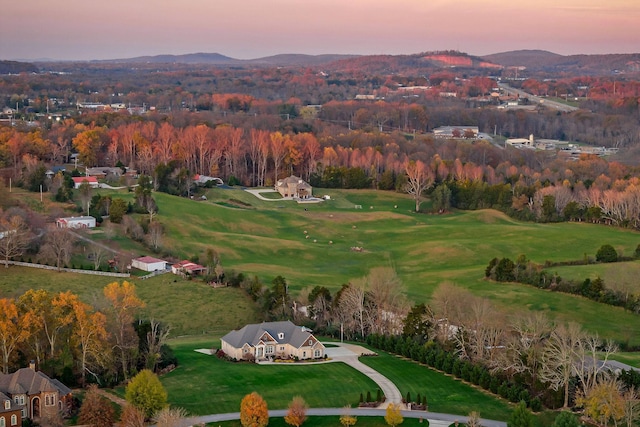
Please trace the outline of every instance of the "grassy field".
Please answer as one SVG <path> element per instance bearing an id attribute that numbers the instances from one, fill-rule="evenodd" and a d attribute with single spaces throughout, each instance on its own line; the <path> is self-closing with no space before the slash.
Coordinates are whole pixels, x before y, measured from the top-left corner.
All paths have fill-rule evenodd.
<path id="1" fill-rule="evenodd" d="M 640 345 L 640 316 L 573 296 L 550 292 L 522 285 L 492 283 L 484 280 L 484 269 L 492 257 L 516 257 L 521 254 L 538 263 L 583 259 L 585 255 L 593 256 L 601 245 L 607 243 L 626 254 L 632 254 L 640 240 L 637 232 L 610 227 L 579 223 L 544 224 L 519 222 L 493 210 L 458 212 L 446 215 L 416 214 L 412 212 L 414 201 L 406 195 L 390 192 L 363 190 L 316 190 L 317 195 L 329 195 L 332 199 L 319 204 L 300 204 L 284 200 L 262 200 L 240 189 L 213 189 L 206 191 L 207 201 L 197 201 L 154 192 L 159 208 L 158 219 L 167 229 L 162 245 L 179 259 L 204 254 L 206 248 L 213 247 L 221 254 L 223 268 L 258 276 L 267 284 L 277 275 L 283 275 L 294 293 L 306 287 L 323 285 L 336 292 L 342 284 L 366 275 L 375 266 L 393 266 L 403 282 L 408 296 L 415 302 L 428 302 L 433 291 L 442 282 L 449 281 L 491 300 L 504 309 L 516 313 L 524 310 L 543 311 L 560 320 L 574 320 L 583 324 L 586 329 L 617 340 Z M 173 275 L 137 283 L 152 315 L 171 323 L 176 334 L 197 334 L 254 319 L 257 314 L 245 304 L 236 310 L 236 300 L 224 301 L 221 297 L 243 298 L 232 290 L 218 291 L 193 282 L 174 281 Z M 77 289 L 85 295 L 99 294 L 106 281 L 90 276 L 64 275 L 59 284 L 55 274 L 45 274 L 11 268 L 0 276 L 0 293 L 15 294 L 19 288 L 44 287 Z M 111 238 L 123 248 L 138 255 L 151 254 L 138 244 L 117 235 Z M 133 193 L 100 190 L 132 201 Z M 107 233 L 93 234 L 96 240 L 109 238 Z M 351 251 L 354 246 L 363 247 L 363 252 Z M 186 316 L 195 311 L 199 316 Z M 586 272 L 575 273 L 582 277 Z"/>
<path id="2" fill-rule="evenodd" d="M 336 427 L 340 426 L 339 416 L 325 416 L 327 417 L 309 416 L 303 425 L 305 427 Z M 383 417 L 377 417 L 361 416 L 357 418 L 357 427 L 389 427 Z M 416 418 L 405 418 L 401 427 L 428 427 L 429 423 L 425 420 L 421 420 Z M 291 427 L 284 420 L 284 418 L 279 418 L 271 417 L 269 420 L 269 427 Z M 242 427 L 240 420 L 238 420 L 214 423 L 210 426 L 229 427 Z"/>
<path id="3" fill-rule="evenodd" d="M 362 362 L 389 378 L 400 390 L 404 397 L 408 391 L 414 399 L 418 393 L 427 397 L 428 411 L 466 415 L 472 411 L 480 411 L 481 415 L 491 419 L 507 420 L 512 411 L 512 407 L 506 402 L 486 393 L 479 388 L 471 386 L 449 376 L 444 375 L 427 367 L 411 361 L 402 359 L 379 351 L 379 356 L 359 358 Z"/>

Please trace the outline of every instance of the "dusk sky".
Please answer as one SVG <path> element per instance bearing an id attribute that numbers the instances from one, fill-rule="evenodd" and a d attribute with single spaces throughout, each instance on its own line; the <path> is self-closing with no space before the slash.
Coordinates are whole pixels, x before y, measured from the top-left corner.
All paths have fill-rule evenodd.
<path id="1" fill-rule="evenodd" d="M 407 54 L 438 50 L 457 50 L 475 55 L 482 55 L 520 49 L 541 49 L 561 54 L 640 53 L 640 0 L 268 0 L 19 0 L 4 1 L 0 9 L 0 59 L 34 59 L 81 60 L 126 58 L 145 55 L 194 53 L 198 52 L 217 53 L 240 59 L 249 59 L 285 53 L 322 54 Z"/>

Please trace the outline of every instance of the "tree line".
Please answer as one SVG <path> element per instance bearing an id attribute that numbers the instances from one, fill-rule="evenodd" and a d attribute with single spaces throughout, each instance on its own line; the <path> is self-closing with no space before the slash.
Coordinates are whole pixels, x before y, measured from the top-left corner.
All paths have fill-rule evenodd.
<path id="1" fill-rule="evenodd" d="M 177 362 L 165 342 L 170 329 L 156 320 L 142 318 L 140 311 L 146 304 L 137 297 L 134 284 L 125 281 L 109 283 L 103 290 L 101 299 L 92 304 L 82 301 L 79 296 L 69 291 L 55 293 L 44 290 L 31 289 L 16 298 L 0 298 L 0 353 L 2 357 L 2 372 L 6 374 L 32 360 L 36 362 L 39 369 L 69 385 L 95 383 L 106 385 L 116 384 L 131 377 L 137 371 L 145 368 L 155 371 Z"/>

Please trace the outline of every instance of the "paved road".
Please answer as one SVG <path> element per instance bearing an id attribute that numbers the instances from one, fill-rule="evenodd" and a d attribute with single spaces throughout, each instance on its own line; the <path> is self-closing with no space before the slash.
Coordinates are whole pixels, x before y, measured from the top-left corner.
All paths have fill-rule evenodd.
<path id="1" fill-rule="evenodd" d="M 401 411 L 404 418 L 421 418 L 429 421 L 429 427 L 443 427 L 448 426 L 456 421 L 463 423 L 467 421 L 466 416 L 419 411 Z M 195 425 L 201 423 L 212 423 L 240 419 L 240 412 L 235 413 L 217 414 L 196 417 L 192 417 L 185 420 L 185 425 Z M 339 416 L 345 413 L 345 408 L 312 408 L 307 411 L 307 416 Z M 383 417 L 387 412 L 383 409 L 368 409 L 352 408 L 349 412 L 350 415 L 357 416 L 370 416 Z M 505 422 L 486 419 L 481 419 L 482 426 L 487 427 L 507 427 Z M 283 417 L 287 414 L 287 410 L 269 410 L 269 417 Z"/>
<path id="2" fill-rule="evenodd" d="M 527 98 L 534 104 L 540 104 L 549 108 L 564 112 L 570 112 L 579 110 L 579 108 L 568 105 L 548 99 L 539 97 L 528 93 L 519 89 L 514 88 L 505 83 L 498 83 L 499 86 L 509 94 L 518 94 L 522 98 Z"/>

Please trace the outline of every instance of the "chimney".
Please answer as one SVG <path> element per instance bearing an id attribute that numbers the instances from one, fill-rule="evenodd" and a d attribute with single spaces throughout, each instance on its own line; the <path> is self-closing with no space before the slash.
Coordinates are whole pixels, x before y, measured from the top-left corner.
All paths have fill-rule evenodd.
<path id="1" fill-rule="evenodd" d="M 29 368 L 33 370 L 34 371 L 36 371 L 36 364 L 34 360 L 31 360 L 29 364 Z"/>

